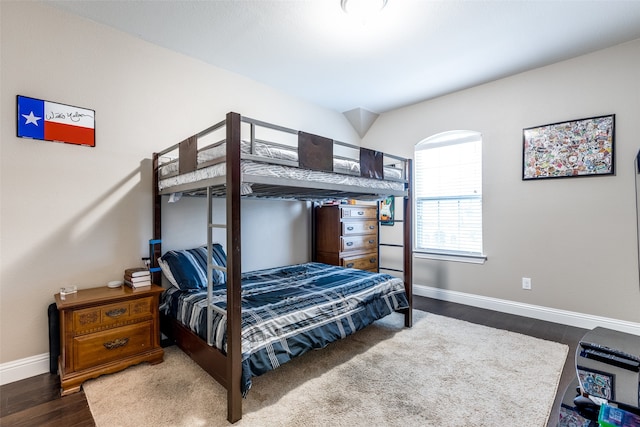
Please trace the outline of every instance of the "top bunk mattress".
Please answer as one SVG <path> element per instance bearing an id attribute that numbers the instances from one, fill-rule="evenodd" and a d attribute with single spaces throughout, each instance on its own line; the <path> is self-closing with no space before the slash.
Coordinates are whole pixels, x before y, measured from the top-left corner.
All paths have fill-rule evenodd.
<path id="1" fill-rule="evenodd" d="M 333 184 L 339 186 L 350 186 L 392 193 L 404 192 L 404 183 L 399 181 L 379 180 L 344 174 L 324 172 L 248 160 L 241 160 L 241 167 L 242 178 L 241 193 L 244 196 L 252 195 L 255 181 L 264 182 L 263 178 L 273 178 L 289 180 L 302 187 L 309 187 L 309 183 L 324 184 Z M 158 184 L 161 193 L 169 191 L 174 188 L 203 181 L 214 178 L 226 176 L 226 163 L 219 163 L 214 165 L 183 174 L 160 180 Z"/>
<path id="2" fill-rule="evenodd" d="M 254 141 L 253 148 L 250 141 L 246 140 L 241 140 L 241 153 L 245 155 L 254 155 L 266 159 L 272 159 L 298 163 L 299 160 L 297 150 L 293 147 L 285 147 L 259 141 Z M 197 165 L 211 163 L 224 158 L 226 154 L 226 142 L 221 142 L 213 146 L 197 151 Z M 356 176 L 360 176 L 361 171 L 359 162 L 351 159 L 336 157 L 333 160 L 333 172 Z M 400 168 L 392 166 L 384 166 L 384 177 L 388 180 L 403 180 L 403 172 Z M 161 179 L 177 174 L 178 170 L 178 162 L 170 162 L 159 168 L 159 174 Z"/>
<path id="3" fill-rule="evenodd" d="M 238 132 L 228 142 L 226 132 L 230 128 L 229 115 L 227 121 L 221 122 L 156 155 L 157 188 L 159 194 L 183 193 L 190 194 L 201 194 L 205 188 L 210 188 L 213 195 L 224 196 L 227 169 L 226 164 L 229 148 L 240 147 L 241 196 L 274 197 L 315 200 L 333 198 L 343 198 L 348 195 L 357 196 L 347 198 L 376 199 L 392 195 L 406 196 L 409 185 L 410 168 L 406 159 L 317 136 L 242 117 Z"/>

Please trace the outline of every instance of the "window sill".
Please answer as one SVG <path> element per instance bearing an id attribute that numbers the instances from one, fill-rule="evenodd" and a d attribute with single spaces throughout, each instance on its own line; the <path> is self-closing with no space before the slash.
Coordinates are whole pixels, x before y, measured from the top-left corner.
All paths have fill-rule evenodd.
<path id="1" fill-rule="evenodd" d="M 434 253 L 414 251 L 414 255 L 416 258 L 436 260 L 458 262 L 470 263 L 475 264 L 484 264 L 487 259 L 487 255 L 466 255 L 456 254 Z"/>

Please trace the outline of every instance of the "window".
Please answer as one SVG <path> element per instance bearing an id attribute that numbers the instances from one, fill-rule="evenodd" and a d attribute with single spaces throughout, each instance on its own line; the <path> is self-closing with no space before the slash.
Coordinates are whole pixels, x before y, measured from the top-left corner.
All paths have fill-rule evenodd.
<path id="1" fill-rule="evenodd" d="M 484 259 L 482 245 L 482 137 L 480 133 L 469 131 L 451 131 L 435 135 L 415 144 L 415 172 L 416 252 L 439 256 L 467 257 Z"/>

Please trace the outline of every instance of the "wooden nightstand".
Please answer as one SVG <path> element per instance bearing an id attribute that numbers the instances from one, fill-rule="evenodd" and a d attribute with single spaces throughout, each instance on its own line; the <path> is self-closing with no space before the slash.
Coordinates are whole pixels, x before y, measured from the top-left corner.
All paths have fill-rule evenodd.
<path id="1" fill-rule="evenodd" d="M 60 337 L 61 354 L 59 358 L 59 370 L 62 396 L 67 395 L 78 391 L 85 380 L 122 370 L 132 365 L 144 362 L 155 364 L 162 362 L 164 353 L 160 345 L 159 318 L 158 310 L 160 294 L 165 290 L 159 286 L 153 285 L 148 288 L 135 290 L 125 286 L 114 288 L 104 287 L 80 290 L 73 294 L 64 295 L 56 294 L 55 299 L 60 315 Z"/>

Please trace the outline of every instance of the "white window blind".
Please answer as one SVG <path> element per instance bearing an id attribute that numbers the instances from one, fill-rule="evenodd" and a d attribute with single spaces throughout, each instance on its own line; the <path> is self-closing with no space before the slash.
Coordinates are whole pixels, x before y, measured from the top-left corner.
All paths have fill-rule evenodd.
<path id="1" fill-rule="evenodd" d="M 416 251 L 438 254 L 481 256 L 483 252 L 482 245 L 482 143 L 481 134 L 469 131 L 452 131 L 439 134 L 422 141 L 416 145 L 415 154 Z"/>

